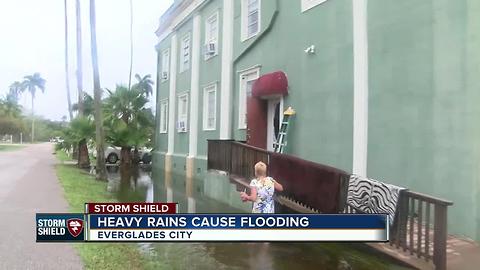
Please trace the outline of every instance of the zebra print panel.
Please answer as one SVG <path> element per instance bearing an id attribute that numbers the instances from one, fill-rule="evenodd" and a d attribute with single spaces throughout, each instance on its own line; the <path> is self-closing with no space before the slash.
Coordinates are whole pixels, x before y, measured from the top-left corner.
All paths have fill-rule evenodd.
<path id="1" fill-rule="evenodd" d="M 351 175 L 350 177 L 347 196 L 347 203 L 357 209 L 365 213 L 384 213 L 389 215 L 390 225 L 392 225 L 395 215 L 400 192 L 404 188 L 380 182 L 376 180 L 358 176 L 359 175 Z"/>

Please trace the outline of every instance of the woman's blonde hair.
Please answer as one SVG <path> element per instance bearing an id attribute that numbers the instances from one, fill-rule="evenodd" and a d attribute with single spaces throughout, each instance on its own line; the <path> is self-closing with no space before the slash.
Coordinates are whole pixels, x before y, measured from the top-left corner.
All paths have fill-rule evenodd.
<path id="1" fill-rule="evenodd" d="M 267 165 L 264 163 L 260 161 L 261 162 L 257 162 L 254 167 L 255 172 L 255 176 L 257 177 L 262 176 L 266 176 L 267 174 Z"/>

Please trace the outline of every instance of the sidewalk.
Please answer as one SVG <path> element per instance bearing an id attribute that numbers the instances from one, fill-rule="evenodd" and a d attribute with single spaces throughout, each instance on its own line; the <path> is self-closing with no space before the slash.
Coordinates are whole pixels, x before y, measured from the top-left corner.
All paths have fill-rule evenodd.
<path id="1" fill-rule="evenodd" d="M 0 152 L 0 269 L 82 269 L 82 262 L 71 244 L 51 244 L 47 243 L 37 244 L 35 240 L 35 213 L 42 212 L 67 212 L 67 204 L 63 196 L 63 192 L 54 170 L 55 158 L 52 144 L 29 144 L 25 148 L 13 151 Z"/>

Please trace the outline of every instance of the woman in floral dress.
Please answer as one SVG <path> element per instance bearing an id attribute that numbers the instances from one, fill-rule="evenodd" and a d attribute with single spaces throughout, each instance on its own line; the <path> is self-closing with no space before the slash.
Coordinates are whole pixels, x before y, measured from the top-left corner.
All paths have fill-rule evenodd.
<path id="1" fill-rule="evenodd" d="M 252 213 L 275 213 L 274 206 L 274 202 L 273 197 L 275 190 L 279 191 L 283 191 L 283 186 L 271 177 L 266 176 L 267 168 L 266 164 L 262 162 L 255 163 L 255 179 L 251 180 L 250 186 L 251 190 L 250 195 L 245 192 L 241 192 L 240 196 L 243 202 L 252 201 L 253 203 Z"/>

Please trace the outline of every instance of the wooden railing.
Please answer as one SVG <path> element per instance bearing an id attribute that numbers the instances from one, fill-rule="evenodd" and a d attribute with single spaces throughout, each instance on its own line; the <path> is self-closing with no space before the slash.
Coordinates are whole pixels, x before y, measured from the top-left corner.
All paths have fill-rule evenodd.
<path id="1" fill-rule="evenodd" d="M 269 161 L 268 151 L 231 140 L 208 140 L 208 159 L 207 168 L 224 171 L 234 175 L 243 177 L 247 179 L 250 179 L 254 177 L 254 167 L 255 163 L 262 161 L 268 165 Z"/>
<path id="2" fill-rule="evenodd" d="M 447 222 L 447 207 L 453 205 L 452 202 L 420 193 L 407 190 L 400 193 L 397 212 L 393 225 L 390 231 L 390 245 L 411 255 L 428 261 L 432 261 L 436 269 L 446 269 L 446 264 Z M 265 150 L 230 140 L 208 140 L 208 169 L 212 169 L 224 171 L 239 177 L 250 179 L 254 177 L 254 164 L 260 160 L 269 165 L 269 152 Z M 344 212 L 349 213 L 361 213 L 357 210 L 346 203 Z"/>
<path id="3" fill-rule="evenodd" d="M 447 212 L 448 206 L 454 205 L 452 202 L 420 193 L 407 190 L 401 192 L 398 204 L 397 212 L 392 229 L 390 231 L 390 245 L 419 258 L 424 258 L 427 262 L 432 260 L 436 269 L 446 269 L 447 256 L 446 252 L 447 238 L 448 233 L 447 226 Z M 359 213 L 361 212 L 349 205 L 346 205 L 345 213 Z"/>

